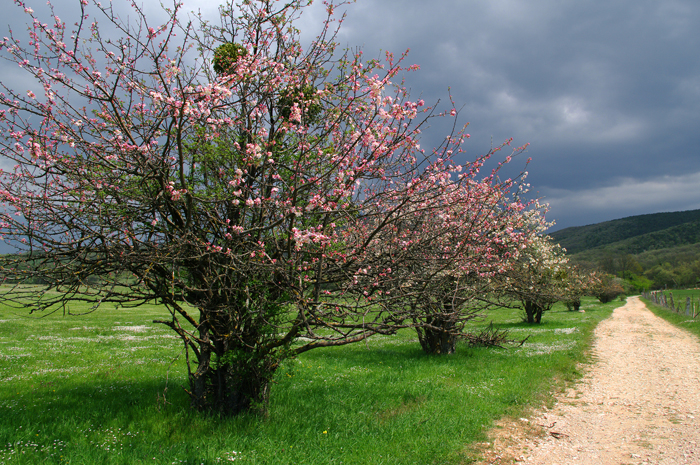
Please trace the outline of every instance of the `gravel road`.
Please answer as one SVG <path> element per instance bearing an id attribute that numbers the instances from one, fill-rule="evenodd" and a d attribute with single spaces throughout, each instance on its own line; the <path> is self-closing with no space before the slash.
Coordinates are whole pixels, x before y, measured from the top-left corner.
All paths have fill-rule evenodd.
<path id="1" fill-rule="evenodd" d="M 612 316 L 597 326 L 594 348 L 595 362 L 587 369 L 585 377 L 559 399 L 552 410 L 539 410 L 533 418 L 504 422 L 494 430 L 493 448 L 486 451 L 485 464 L 507 464 L 520 463 L 544 465 L 589 464 L 593 465 L 652 464 L 667 465 L 700 464 L 700 344 L 697 338 L 657 317 L 647 309 L 638 297 L 630 297 L 625 305 L 615 310 Z"/>

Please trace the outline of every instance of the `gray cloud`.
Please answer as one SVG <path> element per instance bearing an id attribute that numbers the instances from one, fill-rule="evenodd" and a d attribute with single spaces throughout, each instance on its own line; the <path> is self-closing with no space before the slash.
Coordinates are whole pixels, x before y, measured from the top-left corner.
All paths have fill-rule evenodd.
<path id="1" fill-rule="evenodd" d="M 360 0 L 345 7 L 348 15 L 338 38 L 342 46 L 363 47 L 367 58 L 379 56 L 382 49 L 399 53 L 411 48 L 407 64 L 420 63 L 422 70 L 405 76 L 414 97 L 447 105 L 448 87 L 460 110 L 460 122 L 471 122 L 467 152 L 470 157 L 484 152 L 492 145 L 512 136 L 518 145 L 530 142 L 527 155 L 533 158 L 529 178 L 534 190 L 552 203 L 551 216 L 561 227 L 592 223 L 632 214 L 698 208 L 700 186 L 689 173 L 700 173 L 700 30 L 700 3 L 694 0 L 612 0 L 605 2 L 584 2 L 576 0 L 481 0 Z M 299 26 L 307 37 L 317 30 L 325 7 L 317 1 L 300 19 Z M 424 135 L 424 148 L 440 142 L 451 125 L 435 122 Z M 215 18 L 215 1 L 185 0 L 185 8 Z M 74 14 L 79 0 L 57 0 L 62 15 Z M 9 12 L 5 20 L 11 23 L 16 12 Z M 672 194 L 680 184 L 683 194 Z"/>
<path id="2" fill-rule="evenodd" d="M 581 220 L 593 215 L 602 217 L 601 221 L 635 215 L 668 211 L 678 211 L 700 209 L 700 198 L 697 194 L 700 183 L 700 172 L 678 176 L 659 176 L 652 180 L 642 181 L 632 178 L 621 179 L 614 185 L 593 189 L 570 190 L 564 189 L 551 189 L 548 195 L 545 199 L 565 222 L 577 225 L 588 224 Z"/>
<path id="3" fill-rule="evenodd" d="M 697 152 L 700 141 L 700 29 L 700 4 L 692 1 L 615 0 L 608 2 L 550 1 L 528 2 L 514 0 L 421 2 L 409 0 L 363 1 L 350 7 L 344 39 L 369 49 L 388 48 L 399 50 L 411 47 L 410 61 L 420 63 L 423 71 L 409 78 L 409 86 L 434 99 L 445 96 L 448 85 L 456 101 L 464 106 L 460 115 L 471 122 L 472 145 L 476 152 L 487 150 L 492 137 L 497 141 L 513 136 L 518 144 L 529 142 L 528 156 L 533 157 L 529 179 L 534 189 L 552 202 L 551 216 L 563 226 L 591 223 L 636 213 L 691 208 L 700 202 L 700 184 L 687 183 L 677 192 L 677 180 L 687 173 L 700 172 L 700 157 Z"/>

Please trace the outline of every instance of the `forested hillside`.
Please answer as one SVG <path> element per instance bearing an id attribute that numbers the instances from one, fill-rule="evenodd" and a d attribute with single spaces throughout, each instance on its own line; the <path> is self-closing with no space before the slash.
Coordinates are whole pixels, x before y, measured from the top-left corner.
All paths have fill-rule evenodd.
<path id="1" fill-rule="evenodd" d="M 693 223 L 697 225 L 700 221 L 700 210 L 649 214 L 629 217 L 586 226 L 567 228 L 551 233 L 550 236 L 568 250 L 572 254 L 646 235 L 652 233 L 660 233 L 652 238 L 650 243 L 656 240 L 664 243 L 672 237 L 678 237 L 679 233 L 683 235 L 689 233 L 689 230 L 677 231 L 670 231 L 670 229 L 679 226 L 687 226 Z M 698 232 L 694 236 L 680 237 L 681 243 L 668 244 L 674 246 L 697 242 Z M 662 247 L 651 247 L 657 249 Z M 669 239 L 664 238 L 668 235 Z"/>
<path id="2" fill-rule="evenodd" d="M 690 211 L 662 213 L 635 216 L 592 225 L 564 229 L 550 234 L 552 238 L 566 248 L 572 261 L 601 269 L 625 278 L 638 287 L 650 288 L 695 286 L 700 276 L 700 209 Z"/>

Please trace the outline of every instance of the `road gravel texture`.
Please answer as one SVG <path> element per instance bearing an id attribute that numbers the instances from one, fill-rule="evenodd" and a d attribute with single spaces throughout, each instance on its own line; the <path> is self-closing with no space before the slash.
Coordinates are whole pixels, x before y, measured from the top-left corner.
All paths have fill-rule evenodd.
<path id="1" fill-rule="evenodd" d="M 638 297 L 630 297 L 624 306 L 617 308 L 612 316 L 599 324 L 595 332 L 594 363 L 589 366 L 583 379 L 559 398 L 552 410 L 543 409 L 535 413 L 533 417 L 504 421 L 495 428 L 483 464 L 594 465 L 653 464 L 663 465 L 700 464 L 700 345 L 698 338 L 668 323 L 650 312 Z"/>

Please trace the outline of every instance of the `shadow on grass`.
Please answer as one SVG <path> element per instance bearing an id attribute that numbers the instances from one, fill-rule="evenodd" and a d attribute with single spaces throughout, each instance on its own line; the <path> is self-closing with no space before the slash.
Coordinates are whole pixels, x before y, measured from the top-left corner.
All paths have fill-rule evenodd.
<path id="1" fill-rule="evenodd" d="M 25 385 L 22 392 L 13 392 L 8 396 L 4 396 L 4 404 L 14 404 L 13 410 L 19 409 L 14 413 L 13 424 L 25 418 L 30 423 L 44 422 L 49 423 L 71 419 L 79 419 L 83 422 L 88 421 L 98 424 L 109 423 L 116 419 L 129 421 L 133 419 L 141 418 L 144 412 L 172 411 L 179 405 L 188 409 L 186 395 L 181 388 L 171 385 L 163 399 L 165 385 L 163 380 L 145 381 L 129 381 L 111 380 L 106 383 L 99 379 L 80 383 L 72 380 L 62 384 L 58 381 Z"/>
<path id="2" fill-rule="evenodd" d="M 0 445 L 0 463 L 4 463 L 3 455 L 23 456 L 19 463 L 63 463 L 63 459 L 71 463 L 87 464 L 92 463 L 161 463 L 212 464 L 226 462 L 230 457 L 222 454 L 232 430 L 241 435 L 259 426 L 261 419 L 252 415 L 243 415 L 234 419 L 223 418 L 194 411 L 189 407 L 189 399 L 179 383 L 171 383 L 164 396 L 164 380 L 149 381 L 89 381 L 79 384 L 74 381 L 59 385 L 55 383 L 31 386 L 18 394 L 16 391 L 0 396 Z M 71 445 L 63 450 L 60 461 L 48 452 L 56 449 L 56 444 Z"/>
<path id="3" fill-rule="evenodd" d="M 26 378 L 0 385 L 0 464 L 3 444 L 32 441 L 45 446 L 55 439 L 72 445 L 64 451 L 72 463 L 182 463 L 203 464 L 225 463 L 234 458 L 253 463 L 356 463 L 461 463 L 460 452 L 466 443 L 484 439 L 482 431 L 503 414 L 517 414 L 523 405 L 537 400 L 537 392 L 547 392 L 553 376 L 567 376 L 573 366 L 567 350 L 538 356 L 514 355 L 509 350 L 459 347 L 456 354 L 448 356 L 426 356 L 412 332 L 353 345 L 308 352 L 282 365 L 271 388 L 269 415 L 265 420 L 249 414 L 233 418 L 210 417 L 191 410 L 187 394 L 182 390 L 187 377 L 183 366 L 172 369 L 167 392 L 163 367 L 137 368 L 126 363 L 92 369 L 101 370 L 86 376 L 84 371 L 43 374 L 44 384 Z M 502 315 L 512 322 L 495 323 L 498 328 L 517 328 L 523 333 L 532 328 L 555 329 L 572 325 L 565 310 L 551 316 L 568 320 L 557 323 L 544 320 L 541 325 L 512 323 L 513 315 Z M 38 454 L 20 463 L 60 463 Z M 540 332 L 537 337 L 554 337 L 553 332 Z M 569 333 L 557 337 L 579 337 Z"/>

